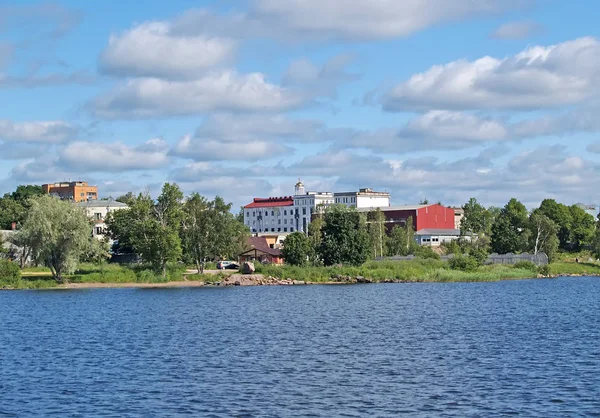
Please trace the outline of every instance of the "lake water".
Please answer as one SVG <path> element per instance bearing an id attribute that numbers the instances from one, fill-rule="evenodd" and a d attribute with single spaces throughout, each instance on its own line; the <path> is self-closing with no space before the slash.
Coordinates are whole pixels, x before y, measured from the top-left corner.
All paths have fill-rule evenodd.
<path id="1" fill-rule="evenodd" d="M 425 284 L 167 289 L 124 289 L 0 292 L 0 416 L 200 416 L 205 417 L 378 416 L 567 416 L 600 416 L 600 278 L 551 279 L 469 284 Z"/>

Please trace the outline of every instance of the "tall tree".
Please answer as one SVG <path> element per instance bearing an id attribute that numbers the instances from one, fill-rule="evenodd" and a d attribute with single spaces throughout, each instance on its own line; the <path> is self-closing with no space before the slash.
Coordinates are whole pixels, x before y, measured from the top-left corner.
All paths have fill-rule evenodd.
<path id="1" fill-rule="evenodd" d="M 137 197 L 133 194 L 134 193 L 130 191 L 125 194 L 118 197 L 117 197 L 116 201 L 119 202 L 126 204 L 129 206 L 133 204 Z"/>
<path id="2" fill-rule="evenodd" d="M 569 211 L 571 218 L 571 224 L 569 238 L 570 242 L 576 250 L 580 250 L 583 247 L 591 244 L 594 237 L 596 225 L 595 224 L 595 220 L 593 216 L 585 212 L 585 210 L 576 205 L 569 206 Z"/>
<path id="3" fill-rule="evenodd" d="M 492 227 L 491 246 L 493 251 L 502 254 L 509 253 L 518 253 L 526 250 L 528 245 L 528 212 L 524 205 L 513 197 L 501 211 L 497 217 Z"/>
<path id="4" fill-rule="evenodd" d="M 38 263 L 43 263 L 50 268 L 54 278 L 58 281 L 64 281 L 64 275 L 74 271 L 78 262 L 92 238 L 92 228 L 83 210 L 69 203 L 50 196 L 45 195 L 30 199 L 31 207 L 23 226 L 16 235 L 15 242 L 30 248 L 33 256 Z"/>
<path id="5" fill-rule="evenodd" d="M 531 233 L 530 236 L 530 246 L 534 254 L 538 254 L 538 252 L 544 252 L 548 257 L 550 261 L 553 258 L 558 248 L 558 243 L 559 243 L 557 235 L 558 231 L 558 227 L 551 219 L 535 210 L 531 215 L 529 220 Z"/>
<path id="6" fill-rule="evenodd" d="M 570 236 L 571 227 L 573 222 L 572 215 L 569 209 L 566 205 L 559 203 L 552 199 L 546 199 L 541 202 L 539 209 L 539 213 L 546 216 L 558 226 L 558 235 L 560 247 L 564 249 L 568 248 L 571 237 Z"/>
<path id="7" fill-rule="evenodd" d="M 462 233 L 471 237 L 477 234 L 485 234 L 488 220 L 489 220 L 489 215 L 487 209 L 478 202 L 476 198 L 470 198 L 468 202 L 462 207 L 464 211 L 464 216 L 461 222 L 460 228 Z"/>
<path id="8" fill-rule="evenodd" d="M 44 194 L 42 187 L 35 185 L 19 185 L 15 191 L 11 193 L 6 193 L 0 200 L 0 229 L 10 229 L 13 222 L 20 226 L 25 219 L 30 206 L 29 199 L 37 197 Z"/>
<path id="9" fill-rule="evenodd" d="M 288 235 L 285 240 L 282 252 L 284 259 L 287 264 L 299 266 L 305 265 L 311 259 L 313 249 L 310 240 L 304 233 L 299 232 L 295 232 Z"/>
<path id="10" fill-rule="evenodd" d="M 322 229 L 323 237 L 319 251 L 325 265 L 343 264 L 360 265 L 366 261 L 369 253 L 369 240 L 364 221 L 356 210 L 337 205 L 334 205 L 327 210 L 324 216 L 324 224 Z"/>
<path id="11" fill-rule="evenodd" d="M 385 253 L 386 244 L 387 238 L 385 228 L 385 216 L 381 210 L 378 207 L 377 210 L 369 212 L 367 219 L 369 238 L 373 258 L 382 257 Z"/>

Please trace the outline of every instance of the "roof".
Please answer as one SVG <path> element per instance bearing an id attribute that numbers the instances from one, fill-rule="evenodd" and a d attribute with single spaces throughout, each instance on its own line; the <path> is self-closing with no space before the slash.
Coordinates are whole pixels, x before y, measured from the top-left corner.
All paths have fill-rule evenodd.
<path id="1" fill-rule="evenodd" d="M 461 231 L 458 229 L 438 229 L 432 228 L 434 229 L 422 229 L 416 232 L 416 235 L 422 236 L 423 235 L 428 235 L 449 236 L 460 236 Z"/>
<path id="2" fill-rule="evenodd" d="M 251 248 L 248 250 L 243 252 L 242 254 L 245 254 L 256 249 L 257 250 L 263 252 L 272 256 L 281 256 L 281 251 L 278 249 L 271 248 L 268 244 L 265 237 L 249 237 L 247 243 Z"/>
<path id="3" fill-rule="evenodd" d="M 243 206 L 247 209 L 254 208 L 277 207 L 292 206 L 294 205 L 294 201 L 292 196 L 287 196 L 283 197 L 258 198 L 254 198 L 253 202 L 245 206 Z"/>
<path id="4" fill-rule="evenodd" d="M 75 203 L 76 206 L 81 207 L 92 207 L 107 208 L 105 207 L 114 208 L 128 208 L 128 205 L 124 204 L 124 203 L 112 200 L 93 200 L 89 201 L 86 201 Z"/>
<path id="5" fill-rule="evenodd" d="M 379 209 L 382 211 L 399 211 L 416 210 L 435 205 L 406 205 L 402 206 L 391 206 L 381 207 L 365 208 L 361 208 L 357 209 L 357 211 L 362 212 L 368 212 Z"/>

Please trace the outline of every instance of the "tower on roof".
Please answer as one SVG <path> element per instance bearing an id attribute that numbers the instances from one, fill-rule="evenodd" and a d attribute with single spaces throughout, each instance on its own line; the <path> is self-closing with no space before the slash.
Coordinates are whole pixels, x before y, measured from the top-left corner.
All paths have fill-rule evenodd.
<path id="1" fill-rule="evenodd" d="M 295 186 L 295 195 L 305 195 L 305 188 L 299 177 L 298 181 Z"/>

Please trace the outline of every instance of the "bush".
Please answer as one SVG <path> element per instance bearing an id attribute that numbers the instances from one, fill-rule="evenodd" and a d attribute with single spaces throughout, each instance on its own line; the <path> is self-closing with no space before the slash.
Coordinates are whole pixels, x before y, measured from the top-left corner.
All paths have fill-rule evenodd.
<path id="1" fill-rule="evenodd" d="M 475 271 L 480 265 L 477 259 L 471 256 L 458 255 L 448 260 L 449 266 L 450 264 L 451 269 L 455 270 L 466 271 Z"/>
<path id="2" fill-rule="evenodd" d="M 513 268 L 518 269 L 531 270 L 529 271 L 537 272 L 538 270 L 537 266 L 533 263 L 534 262 L 523 260 L 525 261 L 520 261 L 514 264 Z"/>
<path id="3" fill-rule="evenodd" d="M 543 265 L 538 267 L 538 273 L 544 276 L 549 276 L 550 274 L 550 266 L 548 265 Z"/>
<path id="4" fill-rule="evenodd" d="M 0 279 L 6 282 L 12 286 L 16 286 L 20 282 L 21 276 L 21 272 L 19 267 L 17 264 L 7 260 L 0 260 Z"/>
<path id="5" fill-rule="evenodd" d="M 434 250 L 430 247 L 417 246 L 414 251 L 414 255 L 419 258 L 426 259 L 434 259 L 439 260 L 440 258 L 439 254 L 433 251 Z"/>

